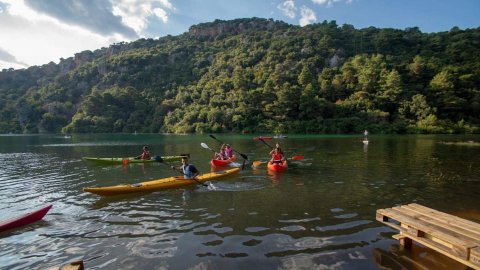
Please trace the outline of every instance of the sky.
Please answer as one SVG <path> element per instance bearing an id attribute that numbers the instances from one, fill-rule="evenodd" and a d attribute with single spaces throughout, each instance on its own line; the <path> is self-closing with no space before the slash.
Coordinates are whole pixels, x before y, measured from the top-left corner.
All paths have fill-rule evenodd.
<path id="1" fill-rule="evenodd" d="M 19 69 L 46 64 L 50 62 L 58 63 L 60 59 L 72 57 L 77 53 L 87 50 L 93 51 L 114 43 L 134 41 L 140 38 L 158 38 L 168 35 L 178 35 L 188 31 L 190 26 L 201 23 L 211 22 L 217 19 L 226 20 L 255 17 L 280 20 L 293 25 L 305 25 L 335 20 L 339 26 L 349 24 L 358 29 L 369 27 L 404 29 L 410 27 L 417 27 L 423 32 L 427 33 L 448 31 L 455 26 L 463 29 L 480 27 L 480 0 L 0 0 L 0 70 L 12 68 Z"/>

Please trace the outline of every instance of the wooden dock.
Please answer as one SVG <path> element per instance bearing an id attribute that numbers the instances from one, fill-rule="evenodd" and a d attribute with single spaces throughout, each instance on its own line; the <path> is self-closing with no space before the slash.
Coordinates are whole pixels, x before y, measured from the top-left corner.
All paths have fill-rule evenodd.
<path id="1" fill-rule="evenodd" d="M 476 269 L 480 269 L 480 224 L 445 213 L 417 204 L 414 203 L 410 204 L 377 210 L 376 217 L 377 220 L 395 229 L 399 230 L 400 233 L 392 237 L 399 240 L 401 245 L 407 248 L 411 248 L 412 240 L 447 256 L 469 267 Z"/>

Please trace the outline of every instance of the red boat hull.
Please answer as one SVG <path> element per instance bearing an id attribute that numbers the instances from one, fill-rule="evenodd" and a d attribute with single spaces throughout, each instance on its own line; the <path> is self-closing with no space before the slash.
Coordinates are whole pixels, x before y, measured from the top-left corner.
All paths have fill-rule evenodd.
<path id="1" fill-rule="evenodd" d="M 254 137 L 253 140 L 272 140 L 273 138 L 274 137 L 264 136 L 260 136 L 258 137 Z"/>
<path id="2" fill-rule="evenodd" d="M 284 160 L 283 163 L 274 163 L 268 162 L 268 164 L 267 166 L 269 171 L 278 172 L 284 172 L 286 171 L 288 167 L 287 160 Z"/>
<path id="3" fill-rule="evenodd" d="M 236 157 L 234 154 L 230 159 L 224 160 L 212 159 L 210 163 L 211 163 L 211 165 L 216 167 L 221 166 L 225 166 L 235 161 L 236 161 Z"/>
<path id="4" fill-rule="evenodd" d="M 32 212 L 4 221 L 0 221 L 0 232 L 1 232 L 26 225 L 41 220 L 47 213 L 51 208 L 52 206 L 51 204 L 36 210 Z"/>

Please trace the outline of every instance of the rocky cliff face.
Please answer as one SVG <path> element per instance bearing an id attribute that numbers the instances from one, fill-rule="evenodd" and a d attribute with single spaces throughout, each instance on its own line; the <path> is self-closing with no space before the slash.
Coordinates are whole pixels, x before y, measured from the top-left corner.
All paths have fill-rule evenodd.
<path id="1" fill-rule="evenodd" d="M 261 19 L 257 18 L 255 19 L 241 19 L 230 21 L 215 20 L 214 22 L 210 23 L 206 23 L 195 25 L 190 28 L 188 32 L 189 35 L 196 37 L 216 38 L 222 35 L 235 35 L 250 31 L 274 31 L 288 26 L 288 24 L 279 21 L 275 21 L 272 19 Z"/>

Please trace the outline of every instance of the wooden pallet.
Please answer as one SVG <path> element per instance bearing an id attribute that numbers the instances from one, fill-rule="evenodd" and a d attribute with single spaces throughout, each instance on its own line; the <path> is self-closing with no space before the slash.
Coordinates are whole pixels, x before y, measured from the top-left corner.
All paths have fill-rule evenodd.
<path id="1" fill-rule="evenodd" d="M 398 206 L 392 208 L 378 209 L 376 215 L 377 220 L 391 227 L 400 231 L 400 233 L 392 237 L 399 240 L 401 245 L 408 249 L 411 246 L 412 240 L 445 255 L 470 267 L 476 269 L 480 269 L 480 224 L 448 214 L 417 204 L 414 203 L 406 205 Z"/>

